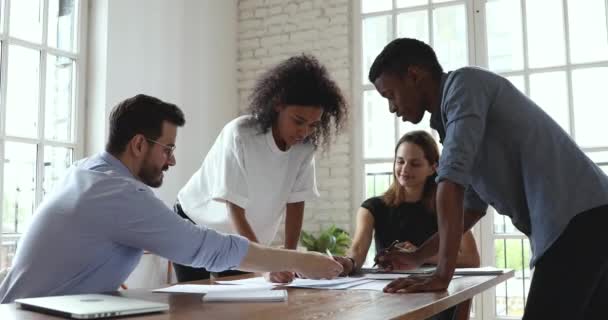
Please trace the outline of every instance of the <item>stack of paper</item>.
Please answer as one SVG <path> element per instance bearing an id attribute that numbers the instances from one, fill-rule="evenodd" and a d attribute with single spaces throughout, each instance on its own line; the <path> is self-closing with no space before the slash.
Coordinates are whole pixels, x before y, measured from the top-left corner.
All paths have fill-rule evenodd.
<path id="1" fill-rule="evenodd" d="M 254 290 L 246 290 L 215 292 L 207 293 L 201 300 L 205 302 L 279 302 L 287 300 L 288 294 L 286 290 L 252 289 Z"/>

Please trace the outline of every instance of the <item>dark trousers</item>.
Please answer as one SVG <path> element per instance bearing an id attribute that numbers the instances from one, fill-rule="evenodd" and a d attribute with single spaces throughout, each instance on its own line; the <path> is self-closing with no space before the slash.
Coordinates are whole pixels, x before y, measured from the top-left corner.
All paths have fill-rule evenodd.
<path id="1" fill-rule="evenodd" d="M 608 319 L 608 314 L 605 307 L 608 301 L 608 204 L 581 213 L 573 219 L 563 233 L 538 261 L 536 264 L 523 319 L 524 320 L 548 319 L 555 320 L 576 320 Z"/>
<path id="2" fill-rule="evenodd" d="M 211 275 L 214 277 L 219 277 L 239 275 L 247 273 L 241 271 L 235 270 L 229 270 L 217 273 L 208 271 L 204 268 L 196 268 L 188 266 L 181 265 L 176 263 L 172 263 L 175 271 L 178 282 L 183 282 L 210 279 Z M 180 204 L 177 201 L 173 208 L 175 213 L 194 224 L 195 224 L 185 213 L 182 209 Z"/>

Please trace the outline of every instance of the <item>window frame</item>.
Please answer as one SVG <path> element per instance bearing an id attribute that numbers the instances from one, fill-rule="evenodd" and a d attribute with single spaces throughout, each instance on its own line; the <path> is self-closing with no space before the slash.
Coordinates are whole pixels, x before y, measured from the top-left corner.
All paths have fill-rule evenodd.
<path id="1" fill-rule="evenodd" d="M 1 0 L 0 5 L 0 15 L 2 15 L 2 28 L 0 35 L 2 54 L 0 61 L 0 159 L 4 159 L 6 142 L 13 142 L 28 143 L 36 146 L 36 186 L 34 206 L 34 211 L 43 199 L 44 163 L 44 150 L 46 146 L 72 148 L 72 159 L 83 158 L 85 138 L 85 104 L 87 56 L 88 0 L 75 0 L 78 11 L 75 15 L 77 33 L 75 41 L 75 48 L 73 52 L 62 50 L 48 45 L 48 22 L 49 0 L 41 0 L 42 10 L 42 39 L 41 43 L 32 42 L 10 36 L 10 10 L 11 2 L 16 0 Z M 17 45 L 29 49 L 40 51 L 39 72 L 38 130 L 37 138 L 28 138 L 6 135 L 6 116 L 7 75 L 10 52 L 9 45 Z M 47 54 L 73 59 L 74 63 L 74 76 L 72 84 L 74 93 L 73 102 L 72 128 L 73 142 L 61 142 L 48 140 L 44 138 L 47 65 Z M 14 246 L 23 233 L 3 233 L 0 229 L 0 252 L 9 246 Z M 0 203 L 4 202 L 4 161 L 0 161 Z M 0 221 L 3 221 L 3 206 L 0 206 Z"/>

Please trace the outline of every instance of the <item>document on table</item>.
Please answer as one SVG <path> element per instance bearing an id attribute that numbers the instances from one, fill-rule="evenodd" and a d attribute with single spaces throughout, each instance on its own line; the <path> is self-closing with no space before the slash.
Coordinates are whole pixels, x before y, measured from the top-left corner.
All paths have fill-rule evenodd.
<path id="1" fill-rule="evenodd" d="M 287 300 L 288 294 L 286 290 L 273 290 L 263 289 L 259 290 L 255 289 L 250 290 L 228 291 L 207 293 L 202 299 L 203 302 L 279 302 Z"/>
<path id="2" fill-rule="evenodd" d="M 430 274 L 434 272 L 436 268 L 437 267 L 424 267 L 415 269 L 407 270 L 397 270 L 387 271 L 382 269 L 376 268 L 361 268 L 360 272 L 367 274 L 372 274 L 370 273 L 379 274 L 396 274 L 400 275 L 419 274 Z"/>
<path id="3" fill-rule="evenodd" d="M 374 280 L 393 280 L 401 278 L 405 278 L 410 277 L 416 275 L 404 274 L 388 274 L 372 273 L 370 274 L 365 274 L 364 273 L 363 278 Z M 463 276 L 457 275 L 456 275 L 452 277 L 452 279 L 456 279 L 461 277 Z M 419 275 L 422 276 L 428 276 L 426 275 Z"/>
<path id="4" fill-rule="evenodd" d="M 170 293 L 189 293 L 204 294 L 212 292 L 233 292 L 243 290 L 269 290 L 275 287 L 271 284 L 263 285 L 220 285 L 208 285 L 186 284 L 176 285 L 170 287 L 153 290 L 153 292 Z"/>
<path id="5" fill-rule="evenodd" d="M 331 280 L 321 280 L 301 279 L 297 279 L 291 283 L 286 286 L 289 287 L 308 288 L 315 289 L 327 289 L 339 290 L 348 289 L 361 284 L 374 281 L 373 279 L 368 279 L 360 277 L 352 278 L 347 277 L 345 278 L 339 278 Z"/>
<path id="6" fill-rule="evenodd" d="M 374 279 L 367 279 L 363 277 L 343 277 L 334 279 L 326 280 L 303 279 L 299 278 L 294 279 L 294 281 L 288 284 L 272 283 L 267 282 L 263 277 L 255 277 L 257 278 L 252 278 L 236 280 L 216 281 L 218 283 L 226 285 L 251 285 L 255 286 L 264 284 L 272 286 L 281 286 L 305 288 L 324 289 L 347 289 L 353 286 L 372 281 Z"/>
<path id="7" fill-rule="evenodd" d="M 497 275 L 502 274 L 507 271 L 510 271 L 507 269 L 502 269 L 494 267 L 488 266 L 484 267 L 476 268 L 456 268 L 454 274 L 455 275 L 464 275 L 462 276 L 469 275 Z"/>
<path id="8" fill-rule="evenodd" d="M 241 279 L 235 280 L 216 280 L 215 283 L 226 285 L 246 285 L 261 286 L 265 285 L 274 286 L 279 286 L 284 284 L 278 283 L 273 283 L 269 282 L 263 277 L 254 277 L 252 278 Z"/>
<path id="9" fill-rule="evenodd" d="M 349 288 L 349 290 L 365 290 L 378 291 L 382 292 L 383 290 L 392 280 L 373 280 L 373 281 L 362 284 Z"/>
<path id="10" fill-rule="evenodd" d="M 381 269 L 373 268 L 362 268 L 361 271 L 364 274 L 392 275 L 397 275 L 397 277 L 402 277 L 408 275 L 430 275 L 435 271 L 436 267 L 425 267 L 416 269 L 408 270 L 401 270 L 385 271 Z M 488 266 L 484 267 L 476 268 L 456 268 L 454 274 L 455 275 L 496 275 L 501 274 L 509 270 Z"/>

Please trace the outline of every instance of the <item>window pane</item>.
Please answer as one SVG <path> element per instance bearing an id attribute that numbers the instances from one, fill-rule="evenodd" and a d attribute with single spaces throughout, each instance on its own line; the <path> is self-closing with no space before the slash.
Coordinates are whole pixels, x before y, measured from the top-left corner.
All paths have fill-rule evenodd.
<path id="1" fill-rule="evenodd" d="M 57 48 L 68 51 L 75 51 L 76 45 L 77 33 L 76 22 L 78 9 L 76 0 L 49 0 L 48 40 L 48 45 Z"/>
<path id="2" fill-rule="evenodd" d="M 377 56 L 382 50 L 392 39 L 392 16 L 386 15 L 387 16 L 382 16 L 363 19 L 362 35 L 363 57 L 363 70 L 362 68 L 363 83 L 368 83 L 368 77 L 369 69 Z"/>
<path id="3" fill-rule="evenodd" d="M 433 17 L 434 39 L 433 47 L 444 70 L 449 71 L 468 65 L 467 40 L 466 13 L 464 4 L 454 6 L 444 7 L 433 10 Z"/>
<path id="4" fill-rule="evenodd" d="M 511 219 L 508 216 L 499 214 L 494 208 L 489 212 L 493 212 L 494 230 L 494 234 L 500 235 L 503 234 L 519 234 L 523 235 L 512 223 Z"/>
<path id="5" fill-rule="evenodd" d="M 561 71 L 555 72 L 539 73 L 530 75 L 530 98 L 555 120 L 566 132 L 570 132 L 569 125 L 568 95 L 568 91 L 565 72 Z"/>
<path id="6" fill-rule="evenodd" d="M 510 76 L 505 78 L 510 81 L 519 91 L 525 94 L 526 94 L 525 85 L 525 81 L 523 76 Z"/>
<path id="7" fill-rule="evenodd" d="M 526 2 L 529 60 L 529 66 L 534 68 L 561 65 L 565 63 L 565 42 L 562 5 L 562 0 L 535 0 Z"/>
<path id="8" fill-rule="evenodd" d="M 63 147 L 44 146 L 44 166 L 43 189 L 43 196 L 53 191 L 54 187 L 65 175 L 72 162 L 72 149 Z"/>
<path id="9" fill-rule="evenodd" d="M 433 135 L 433 131 L 430 126 L 430 113 L 426 112 L 425 113 L 423 118 L 418 124 L 414 124 L 409 122 L 404 122 L 400 120 L 402 119 L 398 119 L 399 125 L 399 132 L 400 136 L 408 132 L 416 130 L 422 130 L 427 132 Z"/>
<path id="10" fill-rule="evenodd" d="M 3 33 L 4 33 L 4 9 L 6 8 L 5 5 L 5 0 L 0 0 L 0 32 Z M 1 264 L 1 260 L 0 262 Z"/>
<path id="11" fill-rule="evenodd" d="M 42 35 L 42 23 L 43 9 L 42 0 L 19 0 L 10 2 L 10 36 L 37 43 L 41 43 Z"/>
<path id="12" fill-rule="evenodd" d="M 417 6 L 424 5 L 428 4 L 428 0 L 397 0 L 396 3 L 397 8 L 401 8 L 412 7 Z"/>
<path id="13" fill-rule="evenodd" d="M 570 35 L 571 62 L 575 63 L 579 63 L 602 60 L 608 60 L 608 46 L 606 24 L 606 9 L 604 0 L 596 0 L 576 1 L 568 0 L 568 16 Z"/>
<path id="14" fill-rule="evenodd" d="M 361 1 L 362 9 L 362 13 L 368 13 L 381 11 L 390 10 L 392 9 L 392 0 L 363 0 Z"/>
<path id="15" fill-rule="evenodd" d="M 19 233 L 23 232 L 34 210 L 36 181 L 36 144 L 9 142 L 5 142 L 4 163 L 4 176 L 3 213 L 2 218 L 3 222 L 2 229 L 2 233 Z"/>
<path id="16" fill-rule="evenodd" d="M 572 79 L 575 119 L 575 134 L 577 143 L 584 147 L 604 147 L 608 146 L 608 142 L 605 127 L 605 123 L 608 118 L 608 109 L 605 104 L 606 98 L 606 91 L 605 80 L 608 76 L 608 68 L 603 67 L 601 68 L 580 69 L 572 71 Z"/>
<path id="17" fill-rule="evenodd" d="M 530 250 L 528 239 L 495 239 L 495 252 L 496 266 L 500 268 L 509 268 L 515 270 L 515 276 L 512 278 L 496 286 L 496 315 L 501 316 L 505 316 L 522 317 L 525 304 L 525 300 L 528 295 L 531 277 L 529 268 Z"/>
<path id="18" fill-rule="evenodd" d="M 74 60 L 64 57 L 49 55 L 47 57 L 46 91 L 45 110 L 45 137 L 50 140 L 56 140 L 70 142 L 73 140 L 72 135 L 73 111 L 74 105 L 74 91 L 75 65 Z"/>
<path id="19" fill-rule="evenodd" d="M 428 10 L 422 10 L 420 11 L 415 11 L 403 13 L 397 15 L 397 37 L 404 38 L 404 37 L 417 39 L 426 43 L 429 43 L 428 16 Z"/>
<path id="20" fill-rule="evenodd" d="M 364 158 L 393 158 L 393 149 L 395 141 L 395 116 L 388 111 L 388 101 L 384 98 L 375 90 L 364 91 L 363 103 L 364 107 Z"/>
<path id="21" fill-rule="evenodd" d="M 608 151 L 601 151 L 597 152 L 588 152 L 587 155 L 594 162 L 599 165 L 600 169 L 602 169 L 607 175 L 608 173 Z"/>
<path id="22" fill-rule="evenodd" d="M 387 163 L 369 164 L 365 164 L 365 171 L 366 177 L 365 181 L 366 187 L 366 198 L 382 195 L 388 188 L 392 182 L 393 178 L 393 165 L 392 161 Z"/>
<path id="23" fill-rule="evenodd" d="M 40 51 L 29 49 L 20 46 L 10 45 L 9 50 L 8 65 L 6 125 L 6 133 L 10 135 L 24 137 L 37 137 L 38 123 L 39 85 L 40 63 Z"/>
<path id="24" fill-rule="evenodd" d="M 487 1 L 486 8 L 486 13 L 488 57 L 489 68 L 494 71 L 510 71 L 523 69 L 523 49 L 521 11 L 520 2 L 508 0 Z"/>
<path id="25" fill-rule="evenodd" d="M 2 237 L 2 242 L 0 248 L 0 270 L 3 270 L 7 268 L 12 266 L 12 261 L 16 252 L 17 240 L 15 239 L 6 239 L 6 237 Z"/>

